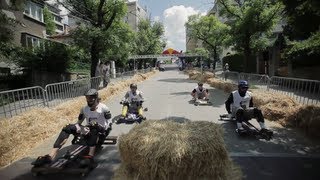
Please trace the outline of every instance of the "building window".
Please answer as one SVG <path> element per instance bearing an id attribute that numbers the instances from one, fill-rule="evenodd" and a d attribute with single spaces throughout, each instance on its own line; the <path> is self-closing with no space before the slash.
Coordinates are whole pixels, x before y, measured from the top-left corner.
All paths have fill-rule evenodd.
<path id="1" fill-rule="evenodd" d="M 43 13 L 43 8 L 39 5 L 30 1 L 27 1 L 25 7 L 24 14 L 26 14 L 28 16 L 41 22 L 44 22 Z"/>
<path id="2" fill-rule="evenodd" d="M 60 31 L 64 31 L 64 27 L 61 25 L 56 24 L 56 29 Z"/>
<path id="3" fill-rule="evenodd" d="M 32 48 L 36 47 L 40 47 L 40 39 L 38 38 L 26 35 L 27 47 Z"/>
<path id="4" fill-rule="evenodd" d="M 36 37 L 25 33 L 23 33 L 22 32 L 21 37 L 22 46 L 29 48 L 33 48 L 42 46 L 41 45 L 41 41 L 42 42 L 41 38 Z"/>
<path id="5" fill-rule="evenodd" d="M 54 15 L 54 21 L 61 23 L 62 22 L 62 18 L 60 16 Z"/>

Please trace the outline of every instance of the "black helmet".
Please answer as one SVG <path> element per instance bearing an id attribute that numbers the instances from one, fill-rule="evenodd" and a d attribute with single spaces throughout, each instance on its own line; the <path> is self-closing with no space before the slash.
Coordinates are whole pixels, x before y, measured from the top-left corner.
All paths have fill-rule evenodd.
<path id="1" fill-rule="evenodd" d="M 131 85 L 130 83 L 130 88 L 136 88 L 137 90 L 137 84 L 133 83 Z"/>
<path id="2" fill-rule="evenodd" d="M 244 80 L 240 80 L 238 84 L 238 88 L 249 88 L 248 82 Z"/>
<path id="3" fill-rule="evenodd" d="M 85 96 L 93 96 L 98 97 L 98 91 L 95 89 L 89 89 L 85 94 Z"/>

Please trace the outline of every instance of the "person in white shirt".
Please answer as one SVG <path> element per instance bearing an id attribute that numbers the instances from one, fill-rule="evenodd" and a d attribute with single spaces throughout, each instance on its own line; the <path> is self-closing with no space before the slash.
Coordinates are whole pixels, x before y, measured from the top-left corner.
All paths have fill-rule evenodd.
<path id="1" fill-rule="evenodd" d="M 199 99 L 205 100 L 209 100 L 208 99 L 209 94 L 208 89 L 207 89 L 203 87 L 203 83 L 199 82 L 197 87 L 195 87 L 191 93 L 191 95 L 195 101 Z"/>
<path id="2" fill-rule="evenodd" d="M 32 165 L 40 165 L 53 162 L 52 161 L 56 156 L 60 148 L 64 145 L 68 138 L 70 134 L 77 135 L 81 134 L 87 136 L 86 142 L 89 147 L 89 151 L 88 155 L 83 158 L 89 159 L 89 163 L 93 163 L 93 157 L 95 153 L 96 146 L 99 142 L 103 142 L 106 136 L 110 133 L 112 125 L 111 118 L 111 114 L 108 107 L 104 103 L 99 102 L 98 91 L 95 89 L 89 89 L 85 94 L 87 105 L 82 108 L 78 117 L 78 122 L 75 124 L 69 124 L 64 127 L 60 133 L 53 146 L 51 153 L 44 156 L 40 156 Z M 84 120 L 86 120 L 86 125 L 83 129 L 81 127 Z"/>
<path id="3" fill-rule="evenodd" d="M 249 120 L 252 118 L 256 118 L 259 123 L 260 126 L 262 131 L 268 131 L 270 130 L 266 129 L 264 118 L 261 110 L 256 107 L 254 107 L 253 102 L 252 93 L 248 91 L 247 91 L 249 87 L 248 82 L 244 80 L 240 80 L 238 84 L 238 90 L 233 91 L 229 96 L 225 103 L 225 107 L 228 113 L 229 118 L 235 117 L 237 122 L 237 127 L 236 131 L 239 132 L 245 132 L 245 130 L 242 126 L 242 122 L 245 121 Z"/>
<path id="4" fill-rule="evenodd" d="M 130 91 L 127 92 L 124 97 L 123 101 L 129 103 L 123 103 L 121 118 L 124 119 L 126 116 L 129 108 L 134 108 L 137 110 L 138 114 L 138 115 L 141 119 L 145 119 L 145 117 L 143 115 L 143 111 L 142 104 L 144 101 L 144 99 L 141 91 L 137 90 L 137 84 L 133 83 L 131 84 L 130 85 Z M 131 107 L 128 106 L 130 105 Z"/>

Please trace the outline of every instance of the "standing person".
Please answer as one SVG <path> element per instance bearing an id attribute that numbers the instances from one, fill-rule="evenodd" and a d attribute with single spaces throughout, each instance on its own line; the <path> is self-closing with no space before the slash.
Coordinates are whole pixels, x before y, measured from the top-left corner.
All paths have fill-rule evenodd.
<path id="1" fill-rule="evenodd" d="M 103 86 L 106 87 L 110 81 L 110 64 L 109 62 L 105 62 L 103 66 Z"/>
<path id="2" fill-rule="evenodd" d="M 86 138 L 86 142 L 89 147 L 89 152 L 87 156 L 84 156 L 85 159 L 89 160 L 89 164 L 93 164 L 94 162 L 93 158 L 95 154 L 96 145 L 100 145 L 100 143 L 104 141 L 105 137 L 110 133 L 112 125 L 111 118 L 111 114 L 108 107 L 104 104 L 99 102 L 98 91 L 95 89 L 90 89 L 85 93 L 85 97 L 88 104 L 82 108 L 78 117 L 78 122 L 75 124 L 69 124 L 64 127 L 60 133 L 53 146 L 51 153 L 44 156 L 38 157 L 36 161 L 31 164 L 35 165 L 39 165 L 38 166 L 46 164 L 50 164 L 57 154 L 59 150 L 66 142 L 70 134 L 77 135 L 83 132 Z M 83 128 L 85 129 L 81 131 L 81 127 L 84 120 L 86 120 L 87 127 Z M 96 128 L 90 128 L 94 126 Z M 102 133 L 102 136 L 98 135 Z"/>
<path id="3" fill-rule="evenodd" d="M 228 76 L 229 69 L 229 65 L 227 62 L 224 67 L 224 74 L 225 82 L 227 80 Z"/>
<path id="4" fill-rule="evenodd" d="M 98 83 L 94 83 L 97 81 L 91 81 L 94 82 L 91 87 L 97 89 L 101 89 L 103 86 L 103 62 L 102 62 L 99 60 L 98 64 L 97 64 L 95 73 L 95 77 L 98 77 L 96 78 L 100 77 L 100 78 L 96 80 L 99 80 Z"/>
<path id="5" fill-rule="evenodd" d="M 242 126 L 242 122 L 245 121 L 249 120 L 252 118 L 257 118 L 257 120 L 261 128 L 261 131 L 271 131 L 266 129 L 264 118 L 261 110 L 256 107 L 254 107 L 253 102 L 252 93 L 248 91 L 247 91 L 249 87 L 248 82 L 244 80 L 240 80 L 238 84 L 238 90 L 233 91 L 228 98 L 225 103 L 225 107 L 228 113 L 229 118 L 236 117 L 237 124 L 237 128 L 236 131 L 240 133 L 245 131 L 245 130 Z"/>

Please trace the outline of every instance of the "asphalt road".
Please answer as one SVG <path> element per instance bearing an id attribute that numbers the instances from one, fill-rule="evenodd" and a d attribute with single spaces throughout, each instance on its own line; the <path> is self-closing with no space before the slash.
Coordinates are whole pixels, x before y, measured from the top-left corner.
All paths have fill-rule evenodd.
<path id="1" fill-rule="evenodd" d="M 213 88 L 206 85 L 210 93 L 212 105 L 208 106 L 195 106 L 189 102 L 191 99 L 190 92 L 196 85 L 196 81 L 188 80 L 188 77 L 177 69 L 176 65 L 168 65 L 165 72 L 160 72 L 156 75 L 142 83 L 138 84 L 138 89 L 142 90 L 146 99 L 144 106 L 150 110 L 144 114 L 149 119 L 172 119 L 178 121 L 183 121 L 187 120 L 194 121 L 204 120 L 221 124 L 225 130 L 225 141 L 231 157 L 242 169 L 246 179 L 250 180 L 261 179 L 279 179 L 283 180 L 288 179 L 302 179 L 307 180 L 316 179 L 320 179 L 320 142 L 306 138 L 304 135 L 292 129 L 285 129 L 274 123 L 268 121 L 267 124 L 274 132 L 274 137 L 271 141 L 259 140 L 252 138 L 240 138 L 235 133 L 235 123 L 219 121 L 219 115 L 225 113 L 224 102 L 228 95 L 219 90 Z M 30 164 L 37 156 L 46 154 L 49 152 L 56 137 L 52 137 L 38 147 L 36 147 L 30 155 L 14 163 L 7 167 L 0 169 L 0 180 L 13 179 L 21 179 L 25 180 L 34 179 L 78 179 L 79 176 L 61 174 L 41 176 L 36 178 L 32 176 L 30 172 L 31 166 Z M 96 157 L 99 163 L 98 167 L 89 174 L 85 179 L 111 179 L 113 172 L 121 162 L 118 151 L 115 145 L 105 147 Z M 114 116 L 120 115 L 121 107 L 119 103 L 125 93 L 125 91 L 119 95 L 106 102 Z M 121 124 L 119 125 L 114 125 L 111 135 L 120 135 L 129 131 L 134 125 Z"/>

